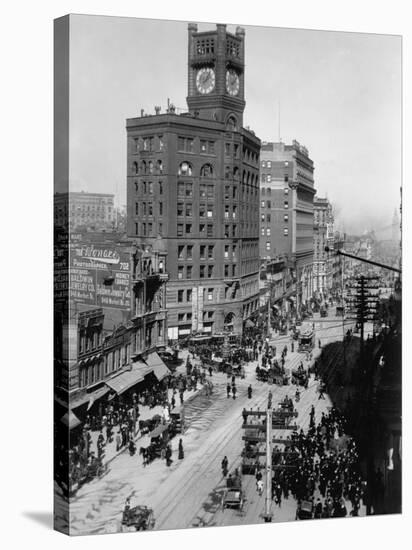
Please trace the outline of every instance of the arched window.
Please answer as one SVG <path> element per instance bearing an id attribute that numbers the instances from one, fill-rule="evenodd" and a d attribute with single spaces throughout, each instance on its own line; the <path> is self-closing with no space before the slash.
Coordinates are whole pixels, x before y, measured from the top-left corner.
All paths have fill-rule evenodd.
<path id="1" fill-rule="evenodd" d="M 239 180 L 239 168 L 235 166 L 233 169 L 233 177 L 235 180 Z"/>
<path id="2" fill-rule="evenodd" d="M 247 173 L 247 178 L 246 182 L 248 186 L 251 182 L 251 175 L 249 171 Z"/>
<path id="3" fill-rule="evenodd" d="M 147 173 L 147 168 L 146 161 L 142 161 L 141 166 L 142 173 L 145 174 Z"/>
<path id="4" fill-rule="evenodd" d="M 154 170 L 153 164 L 153 163 L 154 162 L 150 161 L 149 160 L 148 167 L 149 174 L 153 174 L 153 168 Z"/>
<path id="5" fill-rule="evenodd" d="M 163 165 L 162 160 L 158 160 L 157 163 L 157 173 L 159 174 L 163 174 Z"/>
<path id="6" fill-rule="evenodd" d="M 202 166 L 200 172 L 200 177 L 210 178 L 213 177 L 213 168 L 211 164 L 207 163 Z"/>
<path id="7" fill-rule="evenodd" d="M 231 177 L 231 171 L 229 166 L 226 166 L 225 169 L 225 179 L 230 179 Z"/>
<path id="8" fill-rule="evenodd" d="M 230 131 L 236 131 L 237 129 L 237 122 L 236 118 L 232 115 L 228 117 L 226 124 L 226 129 Z"/>
<path id="9" fill-rule="evenodd" d="M 183 161 L 179 166 L 178 175 L 181 176 L 192 176 L 193 168 L 192 170 L 192 166 L 189 162 Z"/>
<path id="10" fill-rule="evenodd" d="M 138 175 L 139 171 L 138 167 L 138 163 L 136 162 L 134 162 L 133 165 L 133 171 L 134 175 Z"/>
<path id="11" fill-rule="evenodd" d="M 247 171 L 243 170 L 242 177 L 242 183 L 245 184 L 246 182 L 246 172 Z"/>

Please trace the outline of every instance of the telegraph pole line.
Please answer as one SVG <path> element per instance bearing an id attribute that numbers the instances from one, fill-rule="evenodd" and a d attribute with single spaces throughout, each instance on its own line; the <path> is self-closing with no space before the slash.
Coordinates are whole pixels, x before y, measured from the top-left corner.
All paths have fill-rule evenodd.
<path id="1" fill-rule="evenodd" d="M 272 520 L 271 508 L 272 492 L 272 397 L 271 392 L 269 395 L 267 411 L 266 412 L 266 487 L 265 510 L 265 514 L 264 516 L 265 522 L 271 522 Z"/>

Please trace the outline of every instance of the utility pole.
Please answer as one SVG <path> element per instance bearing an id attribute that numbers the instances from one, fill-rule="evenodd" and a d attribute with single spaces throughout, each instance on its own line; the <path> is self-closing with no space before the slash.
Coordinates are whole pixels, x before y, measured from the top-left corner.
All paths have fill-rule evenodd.
<path id="1" fill-rule="evenodd" d="M 271 327 L 270 323 L 271 319 L 271 286 L 269 286 L 268 304 L 267 319 L 267 336 L 270 341 L 271 331 Z"/>
<path id="2" fill-rule="evenodd" d="M 271 508 L 272 492 L 272 404 L 271 393 L 268 400 L 268 405 L 266 413 L 266 487 L 265 510 L 265 514 L 264 516 L 265 522 L 271 522 L 272 520 Z"/>

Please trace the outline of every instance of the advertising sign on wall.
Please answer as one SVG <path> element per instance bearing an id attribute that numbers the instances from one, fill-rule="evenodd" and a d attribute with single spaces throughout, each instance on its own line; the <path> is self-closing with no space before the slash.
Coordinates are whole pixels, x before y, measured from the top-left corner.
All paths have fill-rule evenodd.
<path id="1" fill-rule="evenodd" d="M 114 244 L 93 244 L 78 242 L 72 242 L 70 252 L 70 297 L 76 302 L 106 308 L 113 308 L 127 310 L 131 308 L 131 284 L 130 255 L 122 246 Z"/>

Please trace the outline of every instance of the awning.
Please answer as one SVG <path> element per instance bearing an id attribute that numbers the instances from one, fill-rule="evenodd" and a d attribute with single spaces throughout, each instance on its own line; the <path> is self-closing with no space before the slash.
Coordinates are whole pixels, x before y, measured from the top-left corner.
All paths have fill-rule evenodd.
<path id="1" fill-rule="evenodd" d="M 150 438 L 158 437 L 160 435 L 165 431 L 168 429 L 169 425 L 167 424 L 162 424 L 158 426 L 153 430 L 153 431 L 148 434 Z"/>
<path id="2" fill-rule="evenodd" d="M 73 412 L 72 410 L 67 411 L 64 416 L 60 419 L 63 424 L 67 426 L 70 430 L 75 428 L 81 424 L 81 422 L 78 418 Z"/>
<path id="3" fill-rule="evenodd" d="M 109 390 L 110 389 L 104 386 L 92 392 L 84 394 L 72 401 L 70 403 L 71 408 L 74 409 L 79 407 L 87 403 L 88 403 L 87 411 L 89 410 L 93 403 L 108 393 Z"/>
<path id="4" fill-rule="evenodd" d="M 139 382 L 141 382 L 144 380 L 144 376 L 150 372 L 145 364 L 141 362 L 137 362 L 132 364 L 131 369 L 123 372 L 115 377 L 105 381 L 106 385 L 113 390 L 119 395 L 133 386 Z"/>
<path id="5" fill-rule="evenodd" d="M 158 352 L 153 352 L 147 357 L 146 362 L 153 370 L 154 374 L 159 382 L 167 376 L 171 374 L 170 370 L 167 367 L 157 353 Z"/>
<path id="6" fill-rule="evenodd" d="M 248 319 L 245 322 L 245 327 L 247 328 L 251 328 L 255 326 L 255 324 L 252 320 Z"/>

